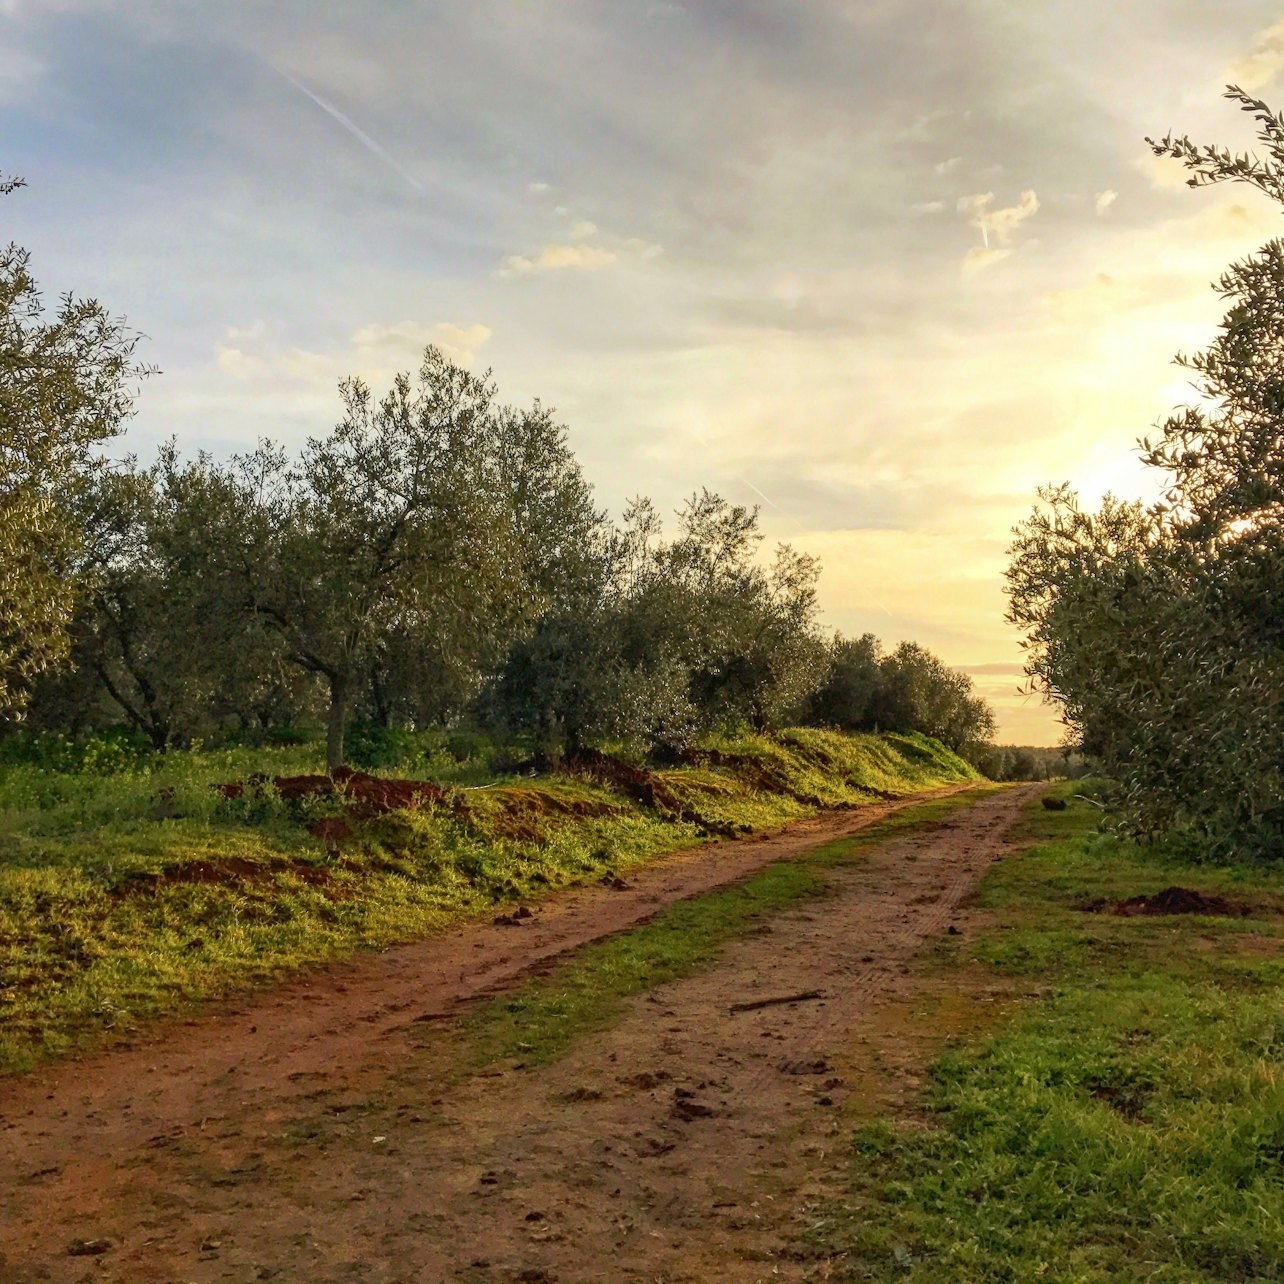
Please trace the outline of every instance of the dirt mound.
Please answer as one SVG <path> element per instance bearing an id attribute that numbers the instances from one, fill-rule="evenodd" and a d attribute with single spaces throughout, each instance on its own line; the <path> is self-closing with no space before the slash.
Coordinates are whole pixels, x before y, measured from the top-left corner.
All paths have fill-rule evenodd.
<path id="1" fill-rule="evenodd" d="M 239 857 L 228 857 L 223 859 L 186 861 L 165 866 L 158 870 L 131 871 L 111 889 L 111 895 L 124 896 L 147 890 L 182 884 L 245 887 L 270 882 L 277 873 L 286 872 L 313 886 L 328 887 L 332 879 L 328 871 L 301 860 L 266 863 Z"/>
<path id="2" fill-rule="evenodd" d="M 782 771 L 768 761 L 752 755 L 725 752 L 714 749 L 686 749 L 681 756 L 681 761 L 689 765 L 718 767 L 728 770 L 738 779 L 757 791 L 787 796 L 807 806 L 823 807 L 827 804 L 817 796 L 797 789 Z"/>
<path id="3" fill-rule="evenodd" d="M 1187 914 L 1229 917 L 1246 917 L 1252 912 L 1249 906 L 1228 901 L 1219 896 L 1206 894 L 1178 886 L 1172 886 L 1150 896 L 1141 896 L 1120 902 L 1112 907 L 1101 906 L 1117 916 L 1129 917 L 1140 916 L 1159 916 Z"/>
<path id="4" fill-rule="evenodd" d="M 538 843 L 546 841 L 552 828 L 560 821 L 622 815 L 626 808 L 599 799 L 566 797 L 545 789 L 533 788 L 496 788 L 487 790 L 488 797 L 501 805 L 501 811 L 489 822 L 488 831 L 512 840 Z"/>
<path id="5" fill-rule="evenodd" d="M 747 831 L 740 827 L 705 817 L 695 810 L 670 787 L 658 774 L 596 750 L 586 749 L 560 767 L 563 773 L 593 780 L 620 793 L 638 803 L 663 815 L 695 825 L 707 836 L 732 837 Z"/>
<path id="6" fill-rule="evenodd" d="M 371 816 L 402 809 L 412 809 L 439 802 L 446 797 L 446 790 L 430 781 L 376 777 L 347 767 L 340 767 L 331 775 L 304 775 L 271 777 L 271 784 L 282 800 L 299 801 L 314 797 L 337 797 L 348 803 L 348 811 L 357 816 Z M 224 799 L 233 800 L 261 790 L 270 778 L 252 775 L 246 782 L 227 782 L 214 787 Z"/>

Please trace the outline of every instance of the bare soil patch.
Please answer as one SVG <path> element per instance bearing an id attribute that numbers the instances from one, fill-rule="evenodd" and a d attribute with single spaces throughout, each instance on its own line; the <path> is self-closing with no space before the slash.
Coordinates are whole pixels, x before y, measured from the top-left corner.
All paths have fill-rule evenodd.
<path id="1" fill-rule="evenodd" d="M 1085 907 L 1091 911 L 1108 913 L 1121 917 L 1188 915 L 1201 915 L 1221 917 L 1248 917 L 1254 913 L 1253 907 L 1246 904 L 1230 901 L 1222 897 L 1178 886 L 1172 886 L 1148 896 L 1139 896 L 1115 903 L 1095 902 Z"/>
<path id="2" fill-rule="evenodd" d="M 475 925 L 336 968 L 159 1032 L 147 1042 L 0 1084 L 0 1279 L 137 1281 L 690 1281 L 800 1278 L 808 1268 L 790 1244 L 808 1200 L 823 1194 L 838 1157 L 854 1047 L 885 1005 L 912 983 L 908 963 L 922 944 L 957 924 L 965 899 L 987 865 L 1008 850 L 1003 836 L 1032 792 L 1020 787 L 962 809 L 931 831 L 909 830 L 829 869 L 825 897 L 777 914 L 702 973 L 631 999 L 613 1029 L 580 1042 L 557 1063 L 531 1070 L 509 1062 L 460 1079 L 452 1015 L 587 942 L 643 922 L 666 904 L 732 883 L 774 861 L 854 832 L 897 809 L 894 804 L 823 816 L 766 835 L 677 854 L 630 875 L 630 885 L 590 887 L 543 903 L 517 923 Z"/>

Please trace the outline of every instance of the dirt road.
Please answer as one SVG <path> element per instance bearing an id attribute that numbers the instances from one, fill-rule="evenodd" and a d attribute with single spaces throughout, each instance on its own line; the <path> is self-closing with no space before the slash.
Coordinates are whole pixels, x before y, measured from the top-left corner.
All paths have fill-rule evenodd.
<path id="1" fill-rule="evenodd" d="M 619 1023 L 543 1069 L 494 1068 L 461 1080 L 453 1069 L 450 1015 L 591 940 L 636 926 L 669 902 L 702 893 L 875 822 L 900 804 L 827 815 L 766 835 L 677 854 L 634 874 L 629 889 L 587 888 L 548 902 L 522 927 L 476 926 L 357 961 L 156 1034 L 151 1040 L 0 1085 L 0 1281 L 477 1281 L 742 1281 L 801 1277 L 787 1249 L 796 1216 L 834 1168 L 845 1054 L 879 997 L 894 992 L 914 951 L 946 927 L 986 866 L 1004 852 L 1004 834 L 1031 794 L 1021 787 L 961 809 L 939 825 L 891 839 L 828 871 L 826 896 L 778 914 L 700 974 L 630 1000 Z M 733 1013 L 733 1004 L 814 990 L 821 998 Z"/>

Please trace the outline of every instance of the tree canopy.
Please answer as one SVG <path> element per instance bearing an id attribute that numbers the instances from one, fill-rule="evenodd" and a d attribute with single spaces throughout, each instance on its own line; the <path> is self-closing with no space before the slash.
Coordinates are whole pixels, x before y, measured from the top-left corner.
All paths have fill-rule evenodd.
<path id="1" fill-rule="evenodd" d="M 1028 668 L 1033 684 L 1060 704 L 1071 734 L 1118 780 L 1121 820 L 1140 836 L 1178 832 L 1209 854 L 1279 855 L 1284 831 L 1284 241 L 1276 239 L 1226 272 L 1215 287 L 1229 305 L 1215 338 L 1204 353 L 1175 359 L 1191 376 L 1199 401 L 1168 416 L 1139 446 L 1142 460 L 1165 475 L 1165 500 L 1149 509 L 1108 497 L 1097 513 L 1086 513 L 1067 486 L 1046 489 L 1034 514 L 1017 529 L 1007 576 L 1011 618 L 1028 636 Z M 1231 86 L 1226 95 L 1255 117 L 1266 159 L 1168 137 L 1151 146 L 1192 170 L 1191 186 L 1244 181 L 1284 204 L 1284 122 L 1258 100 Z"/>
<path id="2" fill-rule="evenodd" d="M 0 250 L 0 714 L 19 715 L 28 702 L 32 681 L 65 660 L 70 650 L 69 626 L 77 594 L 69 569 L 82 543 L 75 517 L 77 496 L 95 467 L 94 448 L 118 433 L 133 410 L 135 383 L 146 371 L 133 361 L 138 337 L 95 301 L 65 294 L 51 312 L 31 272 L 29 252 L 12 243 Z M 23 185 L 20 179 L 0 179 L 0 196 L 9 196 Z"/>

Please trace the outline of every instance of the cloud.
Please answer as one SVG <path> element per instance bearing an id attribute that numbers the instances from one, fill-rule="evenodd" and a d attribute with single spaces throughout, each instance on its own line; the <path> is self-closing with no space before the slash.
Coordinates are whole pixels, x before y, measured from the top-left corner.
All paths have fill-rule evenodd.
<path id="1" fill-rule="evenodd" d="M 256 342 L 264 337 L 267 329 L 266 322 L 260 318 L 245 326 L 231 325 L 226 332 L 226 338 L 233 343 Z"/>
<path id="2" fill-rule="evenodd" d="M 1273 81 L 1284 67 L 1284 18 L 1270 26 L 1260 31 L 1254 36 L 1252 51 L 1229 67 L 1226 73 L 1228 80 L 1251 92 L 1261 89 Z"/>
<path id="3" fill-rule="evenodd" d="M 1032 189 L 1022 192 L 1017 203 L 1009 207 L 992 208 L 993 193 L 976 194 L 960 198 L 958 204 L 958 210 L 965 215 L 970 223 L 981 231 L 987 248 L 993 239 L 1000 247 L 1009 244 L 1020 225 L 1035 214 L 1040 207 L 1038 197 Z"/>
<path id="4" fill-rule="evenodd" d="M 1094 205 L 1095 211 L 1097 215 L 1104 215 L 1115 202 L 1118 196 L 1117 191 L 1108 189 L 1097 194 Z"/>
<path id="5" fill-rule="evenodd" d="M 252 378 L 262 371 L 265 363 L 260 358 L 247 353 L 239 348 L 219 345 L 216 350 L 216 365 L 218 369 L 236 379 L 241 380 Z"/>
<path id="6" fill-rule="evenodd" d="M 358 361 L 364 364 L 385 364 L 390 361 L 399 368 L 417 363 L 424 349 L 430 345 L 440 348 L 448 357 L 462 364 L 468 364 L 477 351 L 492 335 L 491 328 L 479 323 L 463 326 L 454 323 L 440 322 L 429 327 L 409 320 L 388 325 L 370 324 L 353 333 L 352 340 Z"/>
<path id="7" fill-rule="evenodd" d="M 601 233 L 597 225 L 587 220 L 579 220 L 569 229 L 574 244 L 551 243 L 544 245 L 535 255 L 517 254 L 508 257 L 496 274 L 501 277 L 510 277 L 562 271 L 596 271 L 607 267 L 624 257 L 651 260 L 664 253 L 662 246 L 637 237 L 624 238 Z M 587 243 L 589 237 L 597 237 L 597 243 Z"/>
<path id="8" fill-rule="evenodd" d="M 960 166 L 962 162 L 962 156 L 954 156 L 935 164 L 934 169 L 937 174 L 944 175 L 952 172 Z"/>
<path id="9" fill-rule="evenodd" d="M 622 243 L 623 249 L 644 259 L 653 259 L 663 254 L 663 247 L 639 238 L 626 238 Z"/>
<path id="10" fill-rule="evenodd" d="M 47 70 L 46 65 L 40 58 L 18 46 L 0 47 L 0 103 L 20 103 L 34 95 Z"/>
<path id="11" fill-rule="evenodd" d="M 974 274 L 1008 257 L 1012 251 L 1008 249 L 975 247 L 965 255 L 962 266 L 965 274 Z"/>
<path id="12" fill-rule="evenodd" d="M 927 202 L 917 203 L 910 206 L 911 215 L 918 216 L 931 215 L 940 213 L 944 211 L 946 207 L 943 201 L 936 200 Z"/>
<path id="13" fill-rule="evenodd" d="M 601 269 L 616 261 L 618 255 L 599 247 L 591 246 L 550 244 L 543 247 L 536 256 L 512 255 L 506 259 L 500 275 L 528 275 L 547 271 L 574 270 L 592 271 Z"/>
<path id="14" fill-rule="evenodd" d="M 1148 180 L 1153 189 L 1163 191 L 1174 191 L 1188 187 L 1188 172 L 1177 160 L 1148 153 L 1137 158 L 1134 165 Z"/>
<path id="15" fill-rule="evenodd" d="M 532 181 L 527 184 L 527 191 L 532 194 L 542 194 L 547 193 L 550 189 L 550 184 L 543 181 Z"/>
<path id="16" fill-rule="evenodd" d="M 384 383 L 396 371 L 417 369 L 425 347 L 434 345 L 459 364 L 467 365 L 492 335 L 491 329 L 480 322 L 464 325 L 448 322 L 426 324 L 408 320 L 395 323 L 370 323 L 351 334 L 346 348 L 319 352 L 294 345 L 283 349 L 264 344 L 269 327 L 261 320 L 247 327 L 232 327 L 227 333 L 236 342 L 219 345 L 215 351 L 215 365 L 219 373 L 242 383 L 250 380 L 277 386 L 283 379 L 318 389 L 331 388 L 346 375 L 355 374 L 372 384 Z"/>

